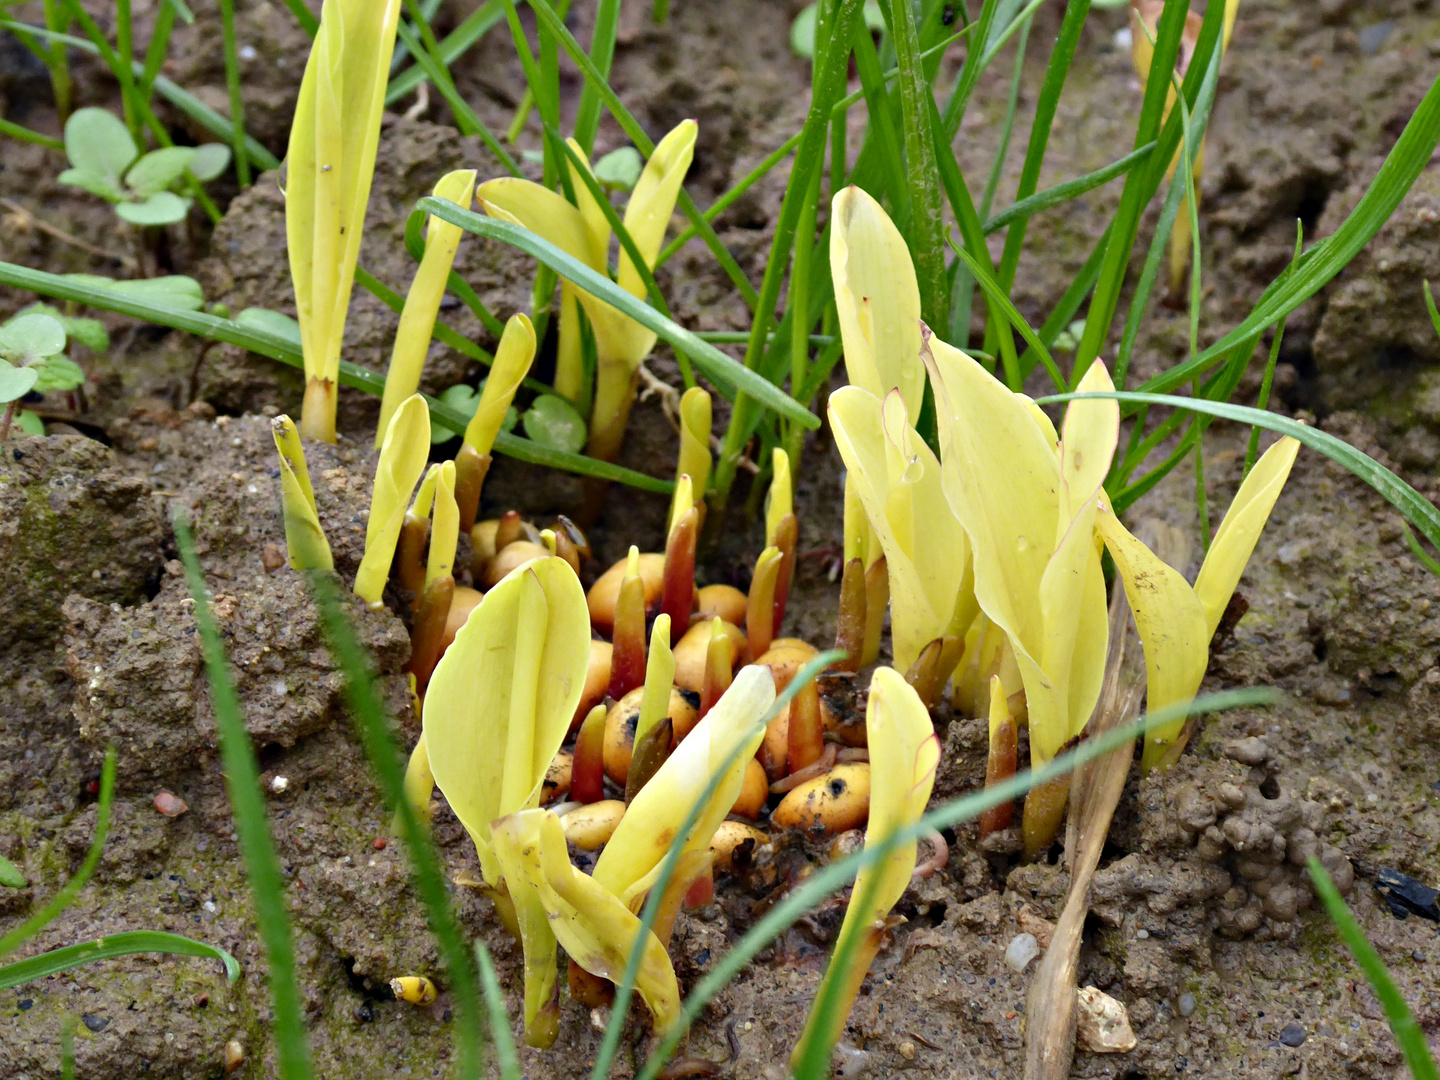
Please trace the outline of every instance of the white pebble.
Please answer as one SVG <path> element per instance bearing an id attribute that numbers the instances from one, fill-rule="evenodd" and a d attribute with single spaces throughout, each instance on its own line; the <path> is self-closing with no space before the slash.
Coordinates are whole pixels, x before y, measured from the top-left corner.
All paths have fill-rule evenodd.
<path id="1" fill-rule="evenodd" d="M 244 45 L 239 50 L 239 57 L 243 60 L 248 61 L 252 61 L 256 58 L 258 54 L 255 48 L 250 45 Z"/>
<path id="2" fill-rule="evenodd" d="M 1040 951 L 1038 941 L 1034 935 L 1027 933 L 1022 933 L 1015 936 L 1007 946 L 1004 956 L 1005 963 L 1013 970 L 1018 973 L 1024 972 L 1030 962 L 1038 956 Z"/>
<path id="3" fill-rule="evenodd" d="M 289 783 L 288 778 L 281 776 L 275 776 L 271 781 L 270 786 L 272 793 L 279 794 L 287 790 Z"/>
<path id="4" fill-rule="evenodd" d="M 1183 993 L 1179 998 L 1177 1003 L 1179 1012 L 1182 1017 L 1189 1017 L 1195 1012 L 1196 1006 L 1196 999 L 1194 994 L 1190 993 Z"/>

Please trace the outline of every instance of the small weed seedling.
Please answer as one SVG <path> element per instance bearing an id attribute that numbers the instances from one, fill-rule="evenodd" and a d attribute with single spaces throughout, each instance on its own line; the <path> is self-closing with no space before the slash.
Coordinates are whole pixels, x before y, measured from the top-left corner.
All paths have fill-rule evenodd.
<path id="1" fill-rule="evenodd" d="M 5 403 L 5 411 L 0 421 L 0 440 L 6 438 L 21 399 L 31 392 L 41 393 L 58 390 L 73 390 L 83 382 L 84 376 L 80 368 L 64 355 L 67 339 L 65 330 L 59 321 L 47 314 L 31 312 L 17 316 L 0 328 L 0 403 Z M 21 421 L 27 430 L 34 431 L 33 422 Z"/>

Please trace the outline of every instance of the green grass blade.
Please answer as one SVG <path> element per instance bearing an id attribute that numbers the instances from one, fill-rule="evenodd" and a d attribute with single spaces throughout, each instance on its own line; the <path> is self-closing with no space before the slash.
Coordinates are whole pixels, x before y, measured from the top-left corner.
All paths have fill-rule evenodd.
<path id="1" fill-rule="evenodd" d="M 908 180 L 910 211 L 908 238 L 919 286 L 923 319 L 931 325 L 939 325 L 948 308 L 944 229 L 941 211 L 940 183 L 931 114 L 935 107 L 930 85 L 926 80 L 913 8 L 907 0 L 889 3 L 890 39 L 896 50 L 905 150 L 905 169 Z"/>
<path id="2" fill-rule="evenodd" d="M 1330 918 L 1380 1002 L 1414 1080 L 1440 1080 L 1440 1073 L 1429 1051 L 1425 1035 L 1391 977 L 1384 963 L 1350 911 L 1318 858 L 1312 855 L 1308 860 L 1307 867 L 1316 891 Z"/>
<path id="3" fill-rule="evenodd" d="M 981 218 L 988 218 L 1008 154 L 1018 107 L 1031 23 L 1030 17 L 1026 16 L 1021 27 L 1019 40 L 1012 70 L 1012 75 L 1000 137 L 990 172 L 982 196 L 978 212 Z"/>
<path id="4" fill-rule="evenodd" d="M 974 30 L 969 40 L 966 56 L 959 79 L 944 109 L 941 129 L 948 145 L 958 132 L 967 107 L 969 98 L 983 72 L 983 59 L 992 31 L 1001 0 L 983 0 L 980 13 L 973 24 Z"/>
<path id="5" fill-rule="evenodd" d="M 667 886 L 679 861 L 683 840 L 691 831 L 728 770 L 743 751 L 743 744 L 737 745 L 725 762 L 713 772 L 705 788 L 697 796 L 660 866 L 656 879 L 649 889 L 647 899 L 641 913 L 637 941 L 643 941 L 656 917 Z M 643 949 L 637 947 L 630 950 L 625 971 L 617 988 L 609 1022 L 591 1074 L 591 1080 L 607 1080 L 624 1025 L 624 1020 L 643 958 Z M 829 666 L 845 656 L 839 649 L 818 654 L 802 667 L 757 724 L 757 728 L 765 725 L 783 710 L 802 688 L 810 683 Z"/>
<path id="6" fill-rule="evenodd" d="M 1129 404 L 1160 405 L 1194 411 L 1287 435 L 1336 462 L 1372 487 L 1393 506 L 1434 545 L 1440 548 L 1440 510 L 1399 477 L 1369 456 L 1329 433 L 1268 411 L 1226 402 L 1138 392 L 1117 391 L 1112 393 L 1054 395 L 1036 399 L 1041 405 L 1067 402 L 1082 397 L 1111 398 Z"/>
<path id="7" fill-rule="evenodd" d="M 505 324 L 489 310 L 469 283 L 452 268 L 447 279 L 447 289 L 458 297 L 477 317 L 486 331 L 498 341 L 503 334 Z M 418 263 L 422 260 L 425 246 L 424 235 L 425 215 L 414 210 L 407 221 L 404 238 L 407 253 Z M 393 302 L 366 282 L 365 287 L 399 314 L 403 309 L 404 299 L 365 271 L 364 275 L 394 298 Z M 472 347 L 481 355 L 473 356 L 488 367 L 493 361 L 493 356 L 476 346 Z M 475 355 L 459 344 L 453 346 L 468 355 Z M 474 345 L 457 333 L 455 337 L 469 345 Z M 438 321 L 436 336 L 451 344 L 438 330 Z M 361 270 L 357 267 L 357 283 L 360 283 Z M 544 385 L 532 380 L 537 388 Z"/>
<path id="8" fill-rule="evenodd" d="M 503 18 L 502 0 L 485 0 L 445 37 L 440 42 L 436 57 L 446 68 L 467 51 Z M 386 95 L 386 106 L 392 105 L 428 80 L 425 70 L 417 63 L 390 80 Z"/>
<path id="9" fill-rule="evenodd" d="M 587 156 L 591 153 L 601 117 L 602 100 L 597 86 L 608 82 L 617 39 L 620 8 L 620 0 L 599 0 L 596 9 L 591 47 L 589 56 L 600 77 L 599 81 L 587 79 L 582 89 L 574 126 L 574 136 Z"/>
<path id="10" fill-rule="evenodd" d="M 1169 121 L 1163 124 L 1166 100 L 1171 84 L 1168 73 L 1174 70 L 1189 5 L 1166 4 L 1158 24 L 1151 66 L 1152 77 L 1147 80 L 1134 143 L 1136 147 L 1155 140 L 1159 145 L 1147 168 L 1128 173 L 1113 223 L 1072 372 L 1072 383 L 1078 383 L 1108 338 L 1110 325 L 1119 301 L 1141 217 L 1176 149 L 1180 125 L 1179 111 L 1171 108 Z M 1206 36 L 1203 32 L 1186 77 L 1186 91 L 1191 92 L 1192 77 L 1207 68 L 1216 43 L 1211 33 L 1209 48 L 1205 47 Z M 1212 5 L 1206 16 L 1207 31 L 1212 23 L 1218 31 L 1224 5 Z"/>
<path id="11" fill-rule="evenodd" d="M 446 200 L 427 197 L 418 202 L 419 208 L 475 234 L 508 243 L 551 267 L 560 275 L 646 327 L 675 348 L 685 352 L 718 387 L 750 395 L 773 410 L 814 430 L 820 422 L 782 391 L 635 297 L 613 282 L 534 233 L 509 223 L 466 210 Z"/>
<path id="12" fill-rule="evenodd" d="M 1118 348 L 1112 378 L 1117 387 L 1124 387 L 1138 334 L 1155 284 L 1166 261 L 1170 236 L 1178 214 L 1184 190 L 1182 178 L 1177 173 L 1169 187 L 1133 294 Z"/>
<path id="13" fill-rule="evenodd" d="M 587 80 L 587 85 L 593 85 L 606 107 L 636 148 L 647 159 L 653 155 L 655 144 L 610 87 L 606 79 L 564 24 L 563 20 L 546 0 L 527 0 L 528 4 L 565 50 Z M 687 191 L 682 186 L 676 204 L 695 227 L 753 312 L 757 307 L 757 297 L 753 286 L 703 216 Z"/>
<path id="14" fill-rule="evenodd" d="M 1020 773 L 1003 782 L 934 808 L 911 827 L 896 830 L 885 841 L 825 865 L 787 894 L 736 943 L 697 984 L 685 1002 L 683 1020 L 662 1041 L 638 1075 L 637 1080 L 655 1080 L 680 1040 L 682 1029 L 699 1015 L 706 1005 L 738 975 L 769 942 L 815 907 L 824 897 L 851 881 L 861 868 L 881 862 L 897 846 L 919 838 L 928 831 L 946 828 L 978 816 L 983 810 L 1021 796 L 1032 787 L 1064 774 L 1134 739 L 1147 730 L 1187 715 L 1271 704 L 1280 698 L 1274 690 L 1258 688 L 1227 691 L 1196 698 L 1193 702 L 1173 706 L 1081 742 L 1076 749 L 1056 757 L 1042 769 Z"/>
<path id="15" fill-rule="evenodd" d="M 952 248 L 984 292 L 993 309 L 998 309 L 1028 344 L 1030 348 L 1036 352 L 1055 386 L 1063 391 L 1069 387 L 1045 344 L 1015 307 L 988 269 L 971 256 L 963 247 L 952 243 Z"/>
<path id="16" fill-rule="evenodd" d="M 173 519 L 175 538 L 194 603 L 193 613 L 199 631 L 220 744 L 220 755 L 237 837 L 251 891 L 256 922 L 268 962 L 268 981 L 274 1009 L 274 1030 L 279 1075 L 286 1080 L 298 1080 L 312 1075 L 288 916 L 285 885 L 275 853 L 260 785 L 258 764 L 231 676 L 227 657 L 211 611 L 208 590 L 184 512 L 178 509 Z"/>
<path id="17" fill-rule="evenodd" d="M 235 30 L 235 0 L 220 0 L 223 46 L 223 54 L 232 130 L 231 148 L 238 182 L 243 189 L 251 184 L 251 170 L 248 152 L 245 144 L 244 111 Z"/>
<path id="18" fill-rule="evenodd" d="M 1196 357 L 1146 382 L 1143 389 L 1162 393 L 1188 381 L 1241 342 L 1290 313 L 1343 270 L 1389 218 L 1440 144 L 1440 79 L 1436 80 L 1427 92 L 1360 202 L 1336 231 L 1307 250 L 1291 275 L 1270 285 L 1248 317 Z"/>
<path id="19" fill-rule="evenodd" d="M 446 68 L 437 60 L 438 46 L 431 34 L 423 43 L 404 21 L 397 24 L 397 36 L 411 51 L 418 65 L 426 72 L 432 83 L 451 109 L 461 133 L 465 135 L 478 135 L 511 176 L 520 175 L 519 165 L 459 93 Z M 413 0 L 408 7 L 413 11 L 415 7 Z"/>
<path id="20" fill-rule="evenodd" d="M 878 161 L 877 171 L 883 182 L 866 185 L 866 189 L 892 207 L 892 219 L 899 224 L 908 222 L 910 214 L 910 192 L 903 138 L 896 126 L 897 109 L 893 107 L 879 55 L 868 28 L 861 25 L 854 36 L 853 54 L 855 65 L 867 111 L 867 128 L 862 153 L 869 161 Z"/>
<path id="21" fill-rule="evenodd" d="M 308 9 L 303 0 L 283 0 L 308 36 L 313 40 L 318 32 L 319 26 L 318 20 Z"/>
<path id="22" fill-rule="evenodd" d="M 983 230 L 986 236 L 1010 225 L 1023 226 L 1032 216 L 1072 200 L 1125 174 L 1148 158 L 1156 145 L 1152 142 L 1099 169 L 1019 199 L 984 222 Z M 1007 236 L 1007 249 L 1011 235 L 1023 236 L 1023 231 L 1018 233 L 1013 228 Z M 1001 271 L 1006 266 L 1002 255 Z M 1010 271 L 1012 285 L 1014 268 Z"/>
<path id="23" fill-rule="evenodd" d="M 294 367 L 304 369 L 299 348 L 283 338 L 212 315 L 166 307 L 140 298 L 0 261 L 0 283 L 57 299 L 69 300 L 137 318 L 243 348 Z M 673 491 L 673 481 L 655 478 L 621 466 L 557 450 L 502 431 L 497 437 L 494 450 L 511 458 L 588 477 L 618 482 L 639 489 L 667 495 Z M 341 360 L 339 383 L 379 397 L 383 393 L 384 376 Z M 436 398 L 425 396 L 433 421 L 458 435 L 463 434 L 469 419 Z M 437 337 L 444 339 L 437 324 Z"/>
<path id="24" fill-rule="evenodd" d="M 223 964 L 227 981 L 233 984 L 240 977 L 240 966 L 234 957 L 223 949 L 176 934 L 154 931 L 136 931 L 119 933 L 92 941 L 57 949 L 0 967 L 0 990 L 5 990 L 76 967 L 111 958 L 142 953 L 154 953 L 215 959 Z"/>
<path id="25" fill-rule="evenodd" d="M 50 149 L 64 151 L 64 144 L 62 140 L 41 133 L 0 117 L 0 134 L 12 138 L 46 147 Z"/>
<path id="26" fill-rule="evenodd" d="M 356 729 L 377 779 L 388 811 L 394 814 L 411 863 L 411 880 L 424 905 L 447 970 L 456 1016 L 454 1030 L 456 1074 L 464 1080 L 480 1075 L 482 1024 L 481 997 L 470 953 L 451 908 L 443 868 L 427 833 L 404 795 L 404 764 L 392 734 L 392 725 L 376 687 L 373 669 L 343 608 L 340 592 L 332 576 L 316 572 L 309 577 L 330 647 L 344 675 L 346 697 Z"/>
<path id="27" fill-rule="evenodd" d="M 515 1043 L 505 1003 L 504 993 L 501 987 L 490 955 L 483 940 L 476 938 L 474 952 L 480 976 L 480 983 L 484 996 L 501 1080 L 522 1080 Z"/>
<path id="28" fill-rule="evenodd" d="M 107 750 L 102 767 L 95 831 L 85 859 L 76 874 L 35 914 L 0 938 L 0 957 L 7 955 L 37 933 L 69 907 L 91 876 L 99 863 L 108 831 L 113 800 L 116 770 L 116 753 L 112 745 Z"/>

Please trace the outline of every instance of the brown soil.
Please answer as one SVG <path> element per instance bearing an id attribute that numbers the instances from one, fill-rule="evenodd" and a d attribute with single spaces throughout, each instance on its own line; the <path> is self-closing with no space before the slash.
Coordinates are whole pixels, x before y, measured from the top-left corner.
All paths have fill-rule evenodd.
<path id="1" fill-rule="evenodd" d="M 120 790 L 105 859 L 80 900 L 23 953 L 138 928 L 184 932 L 231 950 L 246 970 L 233 988 L 210 962 L 142 957 L 103 963 L 18 988 L 0 998 L 0 1078 L 58 1076 L 61 1024 L 75 1016 L 78 1076 L 218 1077 L 226 1040 L 240 1039 L 249 1060 L 239 1075 L 274 1075 L 265 969 L 215 750 L 214 724 L 167 513 L 188 508 L 262 768 L 288 894 L 318 1076 L 444 1075 L 450 1057 L 449 998 L 421 1010 L 391 1000 L 387 979 L 440 968 L 398 843 L 375 849 L 388 824 L 338 693 L 338 678 L 297 575 L 266 568 L 266 546 L 283 547 L 268 414 L 299 406 L 289 370 L 115 318 L 111 354 L 86 358 L 90 410 L 69 420 L 87 436 L 13 437 L 0 465 L 0 712 L 0 849 L 33 884 L 0 892 L 0 927 L 22 919 L 79 866 L 96 821 L 92 785 L 105 744 L 120 750 Z M 1356 882 L 1350 901 L 1433 1041 L 1440 1040 L 1440 943 L 1432 923 L 1394 918 L 1371 886 L 1381 866 L 1440 884 L 1440 586 L 1408 555 L 1395 511 L 1342 469 L 1305 452 L 1241 585 L 1252 609 L 1214 658 L 1207 687 L 1274 684 L 1287 693 L 1282 705 L 1210 718 L 1172 773 L 1131 780 L 1096 881 L 1080 976 L 1126 1004 L 1140 1044 L 1128 1055 L 1077 1055 L 1075 1076 L 1400 1076 L 1403 1066 L 1379 1008 L 1291 861 L 1313 851 Z M 1310 237 L 1331 231 L 1355 202 L 1431 77 L 1438 19 L 1428 2 L 1285 4 L 1244 4 L 1212 124 L 1203 194 L 1207 341 L 1234 324 L 1290 257 L 1297 217 Z M 1027 979 L 1001 960 L 1009 940 L 1057 915 L 1067 878 L 1056 865 L 1027 866 L 960 827 L 948 868 L 909 891 L 898 909 L 908 920 L 875 964 L 847 1028 L 844 1076 L 1018 1077 Z M 1440 275 L 1440 187 L 1428 171 L 1387 228 L 1339 280 L 1290 318 L 1278 381 L 1279 407 L 1312 409 L 1323 423 L 1439 498 L 1440 414 L 1433 364 L 1440 353 L 1420 296 L 1421 279 Z M 795 4 L 677 4 L 667 29 L 627 4 L 614 85 L 653 135 L 687 115 L 702 122 L 692 189 L 704 206 L 800 124 L 809 74 L 785 49 Z M 703 1014 L 688 1047 L 738 1077 L 782 1078 L 840 916 L 831 906 L 777 942 Z M 1115 12 L 1093 12 L 1057 122 L 1042 186 L 1085 172 L 1123 154 L 1138 98 Z M 227 305 L 288 307 L 281 202 L 272 177 L 262 177 L 211 236 L 174 230 L 165 257 Z M 363 261 L 394 288 L 409 280 L 400 240 L 407 208 L 450 167 L 495 168 L 477 139 L 460 138 L 435 103 L 421 120 L 387 120 Z M 817 436 L 797 471 L 802 560 L 788 631 L 820 644 L 833 636 L 835 591 L 825 567 L 840 533 L 839 455 Z M 310 450 L 321 514 L 345 582 L 358 562 L 371 467 L 372 404 L 344 399 L 340 447 Z M 279 153 L 304 45 L 282 4 L 239 4 L 251 130 Z M 1120 193 L 1118 183 L 1034 221 L 1015 300 L 1037 322 L 1085 257 Z M 7 142 L 0 194 L 85 241 L 113 250 L 116 225 L 106 209 L 55 184 L 56 155 Z M 720 902 L 681 920 L 673 953 L 688 986 L 753 922 L 767 878 L 721 884 Z M 701 245 L 692 244 L 659 275 L 678 319 L 700 330 L 743 327 L 744 309 Z M 456 69 L 458 85 L 488 123 L 503 128 L 522 81 L 502 29 Z M 717 222 L 722 237 L 758 281 L 784 181 L 771 176 Z M 664 500 L 616 488 L 594 537 L 604 566 L 631 544 L 659 546 Z M 528 303 L 528 261 L 472 240 L 461 249 L 461 271 L 501 315 Z M 486 501 L 543 516 L 574 507 L 579 485 L 501 460 Z M 217 108 L 226 101 L 213 14 L 177 34 L 171 76 Z M 51 270 L 118 271 L 11 214 L 0 225 L 0 257 Z M 958 147 L 977 192 L 995 147 L 1009 74 L 1002 59 L 979 89 Z M 521 1053 L 528 1077 L 585 1074 L 600 1041 L 586 1010 L 566 1000 L 555 1050 Z M 946 750 L 936 798 L 972 790 L 984 774 L 982 723 L 941 717 Z M 624 462 L 658 476 L 670 472 L 676 443 L 654 399 L 636 410 Z M 398 715 L 404 715 L 402 621 L 354 609 Z M 385 364 L 394 316 L 357 289 L 346 356 L 377 369 Z M 455 890 L 462 926 L 495 952 L 504 986 L 519 987 L 519 958 L 483 898 Z M 1009 198 L 1056 13 L 1038 15 L 1017 128 L 996 206 Z M 1143 376 L 1186 351 L 1186 318 L 1160 308 L 1146 321 L 1134 369 Z M 47 83 L 20 57 L 0 79 L 7 116 L 45 128 Z M 1211 506 L 1226 506 L 1237 482 L 1244 435 L 1216 428 L 1205 460 Z M 702 573 L 743 583 L 761 539 L 738 513 Z M 1182 469 L 1138 509 L 1197 535 L 1192 477 Z M 434 831 L 451 873 L 474 869 L 466 834 L 442 807 Z M 476 366 L 436 345 L 426 377 L 435 388 L 476 376 Z M 182 797 L 189 812 L 165 818 L 151 804 L 161 789 Z M 463 308 L 446 308 L 451 325 L 489 346 Z M 774 870 L 795 875 L 804 853 L 781 844 Z M 108 93 L 93 67 L 82 66 L 81 92 Z M 637 1030 L 616 1073 L 627 1076 L 642 1041 Z M 607 120 L 598 149 L 623 141 Z M 0 294 L 3 314 L 28 300 Z M 573 25 L 588 40 L 588 4 Z M 663 350 L 652 367 L 674 379 Z"/>

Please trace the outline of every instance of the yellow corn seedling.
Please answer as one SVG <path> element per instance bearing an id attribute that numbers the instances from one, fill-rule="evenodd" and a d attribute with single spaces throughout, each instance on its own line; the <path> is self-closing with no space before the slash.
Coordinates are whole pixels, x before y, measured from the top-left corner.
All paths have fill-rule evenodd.
<path id="1" fill-rule="evenodd" d="M 467 532 L 473 527 L 485 478 L 491 462 L 491 451 L 516 392 L 529 371 L 536 351 L 536 336 L 530 319 L 522 313 L 516 313 L 507 321 L 475 412 L 467 425 L 460 450 L 454 459 L 457 471 L 456 496 L 460 511 L 460 527 Z"/>
<path id="2" fill-rule="evenodd" d="M 927 708 L 897 670 L 881 666 L 872 676 L 866 714 L 871 779 L 869 815 L 865 839 L 868 848 L 919 821 L 929 800 L 941 751 Z M 854 949 L 845 968 L 829 967 L 817 992 L 816 1003 L 791 1062 L 796 1065 L 813 1039 L 822 1040 L 824 1045 L 832 1048 L 838 1040 L 862 982 L 886 935 L 887 915 L 903 895 L 916 865 L 917 843 L 913 840 L 895 846 L 884 859 L 858 873 L 834 952 L 838 956 L 844 948 Z M 825 1014 L 818 1008 L 831 984 L 839 982 L 839 998 Z"/>
<path id="3" fill-rule="evenodd" d="M 429 586 L 439 579 L 453 576 L 453 568 L 459 532 L 459 514 L 455 497 L 455 468 L 453 462 L 443 462 L 438 471 L 434 498 L 425 584 Z"/>
<path id="4" fill-rule="evenodd" d="M 589 654 L 589 619 L 583 589 L 567 561 L 549 555 L 520 565 L 496 585 L 477 605 L 433 671 L 423 711 L 423 735 L 430 772 L 477 848 L 483 880 L 492 892 L 508 887 L 525 954 L 527 1040 L 545 1046 L 554 1036 L 555 938 L 534 890 L 516 887 L 523 880 L 514 864 L 508 867 L 492 839 L 492 821 L 538 804 L 544 777 L 566 734 L 582 693 Z"/>
<path id="5" fill-rule="evenodd" d="M 641 705 L 632 743 L 638 744 L 642 736 L 666 717 L 676 669 L 676 663 L 670 641 L 671 620 L 669 616 L 662 613 L 654 621 L 647 658 Z"/>
<path id="6" fill-rule="evenodd" d="M 630 908 L 636 908 L 653 883 L 664 858 L 696 800 L 719 770 L 725 770 L 715 792 L 681 843 L 682 854 L 706 851 L 719 823 L 725 819 L 739 795 L 748 761 L 753 758 L 765 734 L 761 721 L 775 699 L 774 679 L 767 667 L 747 666 L 737 673 L 729 689 L 689 733 L 635 798 L 595 865 L 593 880 Z"/>
<path id="7" fill-rule="evenodd" d="M 300 326 L 306 382 L 301 428 L 306 437 L 334 443 L 340 353 L 374 166 L 401 0 L 324 0 L 318 30 L 306 66 L 293 119 L 286 161 L 285 189 L 287 246 Z"/>
<path id="8" fill-rule="evenodd" d="M 563 826 L 557 816 L 546 810 L 530 808 L 495 822 L 495 843 L 505 865 L 512 892 L 524 890 L 533 894 L 550 930 L 574 962 L 592 974 L 617 982 L 622 979 L 632 949 L 641 948 L 642 956 L 635 986 L 650 1011 L 657 1033 L 667 1030 L 681 1018 L 678 982 L 666 949 L 653 931 L 646 930 L 642 938 L 640 920 L 610 889 L 571 865 Z M 552 952 L 548 974 L 553 983 L 555 972 Z"/>
<path id="9" fill-rule="evenodd" d="M 689 388 L 682 396 L 680 404 L 680 446 L 676 473 L 677 485 L 681 477 L 688 477 L 692 500 L 703 503 L 712 465 L 709 441 L 712 423 L 712 401 L 709 393 L 700 386 Z M 667 524 L 667 536 L 678 520 L 689 508 L 679 509 L 679 490 L 678 485 Z"/>
<path id="10" fill-rule="evenodd" d="M 417 392 L 439 309 L 463 231 L 460 227 L 431 216 L 427 218 L 425 250 L 409 290 L 400 316 L 383 392 L 375 443 L 379 446 L 390 419 L 402 401 Z M 455 170 L 443 176 L 432 191 L 434 196 L 468 208 L 472 200 L 476 176 L 476 170 Z"/>
<path id="11" fill-rule="evenodd" d="M 425 468 L 431 445 L 429 413 L 424 399 L 417 394 L 403 402 L 388 424 L 377 464 L 367 529 L 365 552 L 356 575 L 354 591 L 373 608 L 380 606 L 410 497 Z"/>
<path id="12" fill-rule="evenodd" d="M 969 537 L 973 552 L 976 596 L 982 611 L 1006 633 L 1025 687 L 1033 764 L 1043 765 L 1084 728 L 1099 696 L 1107 651 L 1107 614 L 1099 545 L 1108 549 L 1121 576 L 1145 653 L 1149 709 L 1190 701 L 1204 676 L 1210 636 L 1289 470 L 1296 449 L 1283 440 L 1267 452 L 1264 470 L 1257 466 L 1235 499 L 1234 523 L 1222 545 L 1219 533 L 1207 561 L 1215 567 L 1195 589 L 1126 530 L 1111 510 L 1101 486 L 1115 452 L 1120 411 L 1114 399 L 1082 399 L 1070 403 L 1060 438 L 1032 401 L 1012 393 L 966 354 L 932 338 L 924 350 L 936 394 L 946 496 Z M 1058 786 L 1041 797 L 1038 788 L 1026 801 L 1025 840 L 1032 857 L 1050 843 L 1064 807 L 1064 788 Z M 1155 765 L 1177 738 L 1180 724 L 1149 733 L 1146 756 Z M 1105 393 L 1114 389 L 1103 365 L 1094 364 L 1077 388 L 1080 393 Z"/>
<path id="13" fill-rule="evenodd" d="M 847 486 L 853 488 L 884 553 L 889 582 L 894 657 L 897 668 L 908 671 L 927 645 L 946 634 L 962 636 L 976 612 L 968 541 L 946 499 L 940 463 L 908 421 L 902 394 L 893 389 L 883 401 L 857 385 L 840 389 L 830 397 L 829 414 L 837 445 L 847 468 Z"/>
<path id="14" fill-rule="evenodd" d="M 272 423 L 272 431 L 280 461 L 282 505 L 290 567 L 297 570 L 333 569 L 333 560 L 328 541 L 319 520 L 302 444 L 294 424 L 288 416 L 280 415 Z"/>
<path id="15" fill-rule="evenodd" d="M 583 308 L 593 330 L 597 356 L 597 374 L 587 453 L 609 461 L 617 456 L 637 384 L 639 366 L 654 346 L 655 334 L 598 299 L 567 284 L 562 286 L 561 338 L 555 384 L 557 392 L 573 401 L 584 398 L 576 302 Z M 573 184 L 579 207 L 557 193 L 525 179 L 507 177 L 482 183 L 475 193 L 487 213 L 535 232 L 599 273 L 608 273 L 609 225 L 583 183 L 576 177 Z M 693 120 L 685 120 L 660 141 L 633 190 L 622 221 L 648 267 L 654 264 L 686 172 L 693 158 L 697 127 Z M 622 250 L 616 282 L 638 299 L 646 295 L 643 278 Z M 584 159 L 573 139 L 570 145 Z"/>
<path id="16" fill-rule="evenodd" d="M 1154 38 L 1164 6 L 1163 0 L 1131 0 L 1131 41 L 1132 63 L 1143 88 L 1148 83 L 1154 52 Z M 1186 266 L 1191 257 L 1190 221 L 1187 196 L 1182 195 L 1179 210 L 1171 231 L 1168 264 L 1169 285 L 1172 292 L 1178 290 L 1183 280 Z M 1176 69 L 1176 76 L 1185 76 L 1204 21 L 1199 13 L 1187 12 Z M 1240 0 L 1226 0 L 1220 49 L 1222 58 L 1229 45 Z M 1194 150 L 1192 164 L 1194 180 L 1198 183 L 1202 175 L 1206 141 L 1203 136 Z M 1162 121 L 1167 119 L 1176 99 L 1176 91 L 1173 80 L 1168 90 Z M 1171 180 L 1184 152 L 1182 145 L 1171 163 L 1166 176 L 1167 183 Z"/>

